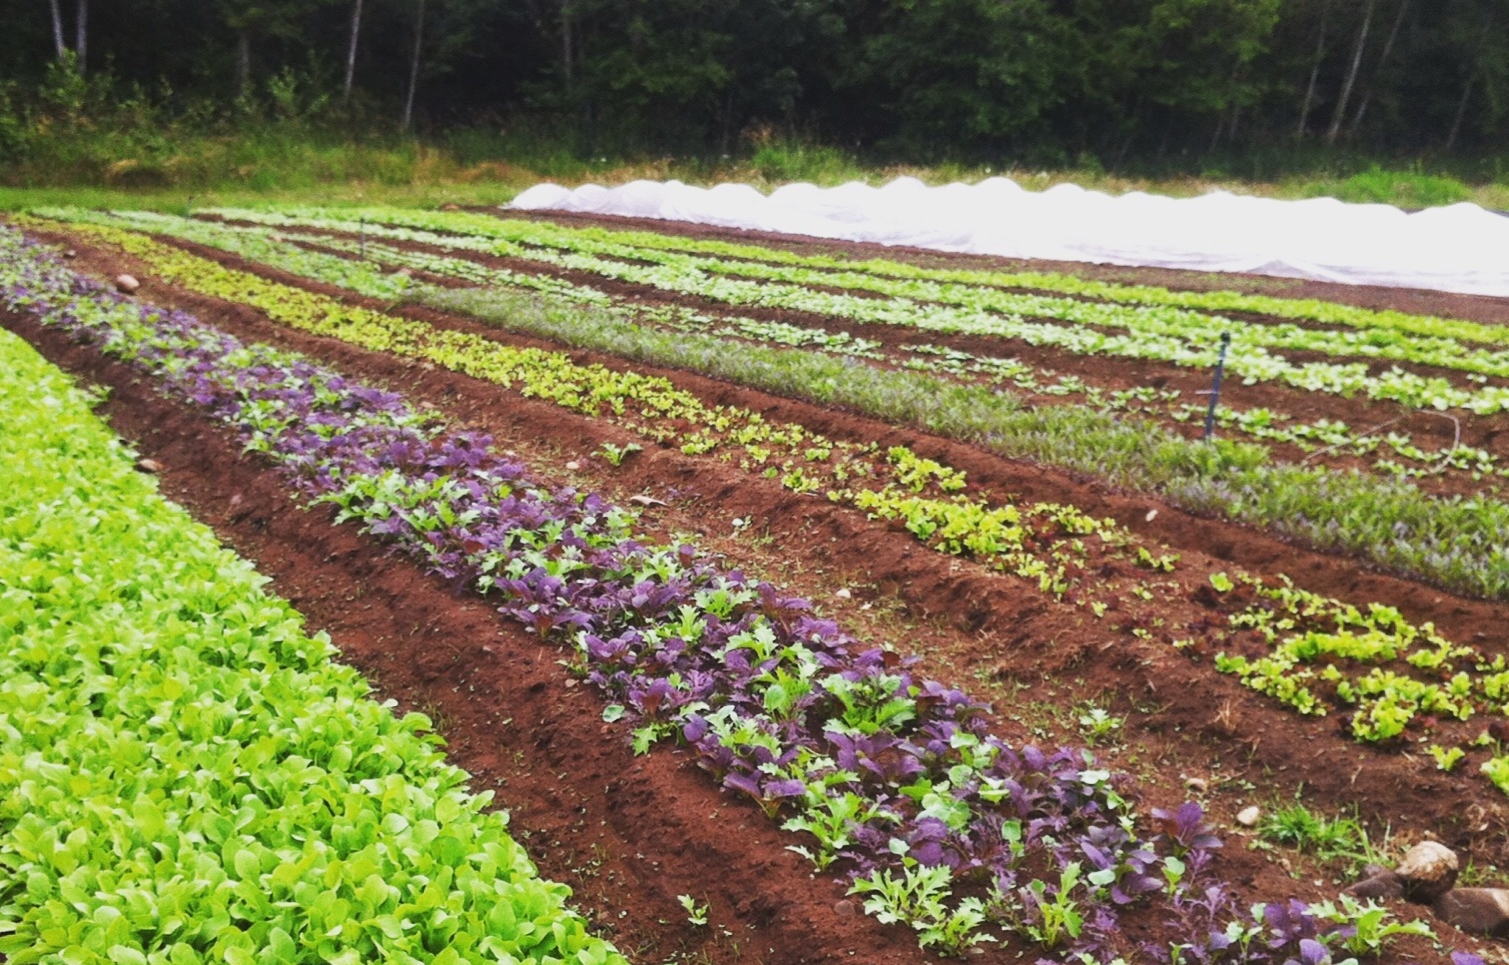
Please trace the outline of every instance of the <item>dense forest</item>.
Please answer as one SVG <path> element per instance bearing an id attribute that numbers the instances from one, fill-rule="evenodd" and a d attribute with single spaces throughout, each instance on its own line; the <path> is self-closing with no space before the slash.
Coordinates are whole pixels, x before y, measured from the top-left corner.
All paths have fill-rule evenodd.
<path id="1" fill-rule="evenodd" d="M 796 137 L 877 158 L 1096 164 L 1169 163 L 1227 153 L 1348 151 L 1377 157 L 1496 158 L 1509 143 L 1509 0 L 0 0 L 0 160 L 19 160 L 51 126 L 107 113 L 117 122 L 235 124 L 238 118 L 286 119 L 351 130 L 436 132 L 527 125 L 552 132 L 579 152 L 729 154 L 765 136 Z"/>

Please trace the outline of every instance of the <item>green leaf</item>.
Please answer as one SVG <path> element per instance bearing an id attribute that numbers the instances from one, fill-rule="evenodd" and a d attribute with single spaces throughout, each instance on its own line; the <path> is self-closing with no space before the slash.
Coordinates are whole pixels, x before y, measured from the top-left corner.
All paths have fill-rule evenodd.
<path id="1" fill-rule="evenodd" d="M 259 878 L 261 868 L 260 861 L 256 854 L 250 850 L 237 851 L 234 857 L 234 870 L 239 878 L 249 881 L 255 881 Z"/>

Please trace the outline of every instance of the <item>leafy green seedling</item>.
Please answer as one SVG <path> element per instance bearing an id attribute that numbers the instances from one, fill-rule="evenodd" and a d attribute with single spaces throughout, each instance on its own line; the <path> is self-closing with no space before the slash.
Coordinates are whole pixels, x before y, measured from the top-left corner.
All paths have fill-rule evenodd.
<path id="1" fill-rule="evenodd" d="M 1051 949 L 1071 939 L 1078 938 L 1084 923 L 1083 914 L 1071 896 L 1080 879 L 1081 867 L 1078 863 L 1070 863 L 1061 873 L 1059 885 L 1050 897 L 1048 885 L 1041 879 L 1032 881 L 1028 887 L 1035 903 L 1039 921 L 1025 924 L 1025 931 L 1045 947 Z"/>
<path id="2" fill-rule="evenodd" d="M 687 921 L 692 925 L 698 927 L 705 927 L 710 921 L 710 903 L 698 903 L 694 897 L 689 894 L 682 894 L 677 896 L 678 901 L 687 913 Z"/>
<path id="3" fill-rule="evenodd" d="M 1449 772 L 1455 769 L 1465 757 L 1465 752 L 1459 747 L 1444 748 L 1439 745 L 1431 745 L 1428 750 L 1434 759 L 1439 770 Z"/>
<path id="4" fill-rule="evenodd" d="M 635 443 L 630 443 L 620 446 L 610 443 L 603 443 L 598 452 L 614 467 L 621 466 L 623 462 L 630 454 L 642 451 L 643 447 Z"/>
<path id="5" fill-rule="evenodd" d="M 1426 922 L 1417 919 L 1405 922 L 1391 920 L 1392 912 L 1370 900 L 1363 903 L 1347 895 L 1341 895 L 1341 908 L 1329 901 L 1313 904 L 1308 909 L 1318 917 L 1328 919 L 1344 927 L 1334 932 L 1344 950 L 1355 955 L 1376 956 L 1381 952 L 1387 939 L 1402 934 L 1415 935 L 1434 940 L 1436 936 Z"/>
<path id="6" fill-rule="evenodd" d="M 1106 709 L 1091 705 L 1077 718 L 1082 734 L 1088 744 L 1097 745 L 1113 739 L 1120 731 L 1125 722 L 1125 718 L 1111 715 Z"/>

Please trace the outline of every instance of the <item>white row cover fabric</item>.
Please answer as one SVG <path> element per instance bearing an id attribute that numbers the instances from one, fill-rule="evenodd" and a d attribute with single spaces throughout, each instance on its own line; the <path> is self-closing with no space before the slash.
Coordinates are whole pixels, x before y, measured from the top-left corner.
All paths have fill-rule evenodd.
<path id="1" fill-rule="evenodd" d="M 998 256 L 1224 272 L 1243 272 L 1353 284 L 1379 285 L 1509 297 L 1509 218 L 1466 203 L 1408 213 L 1389 205 L 1346 203 L 1329 198 L 1289 201 L 1212 192 L 1197 198 L 1177 199 L 1135 192 L 1115 197 L 1064 183 L 1036 193 L 998 176 L 978 183 L 930 187 L 913 178 L 900 178 L 878 188 L 856 182 L 826 189 L 803 183 L 782 186 L 767 196 L 747 184 L 724 184 L 708 189 L 670 182 L 636 181 L 613 189 L 589 184 L 573 190 L 549 183 L 534 186 L 515 198 L 512 208 L 618 215 Z"/>

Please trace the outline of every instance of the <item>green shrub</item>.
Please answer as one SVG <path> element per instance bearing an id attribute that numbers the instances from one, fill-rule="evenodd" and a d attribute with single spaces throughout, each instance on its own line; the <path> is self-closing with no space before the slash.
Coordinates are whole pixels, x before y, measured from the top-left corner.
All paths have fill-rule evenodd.
<path id="1" fill-rule="evenodd" d="M 1418 171 L 1386 171 L 1375 165 L 1370 169 L 1339 182 L 1321 182 L 1306 192 L 1313 196 L 1330 195 L 1347 202 L 1392 204 L 1406 208 L 1420 208 L 1447 205 L 1467 200 L 1472 193 L 1465 184 L 1452 177 L 1428 175 Z"/>

